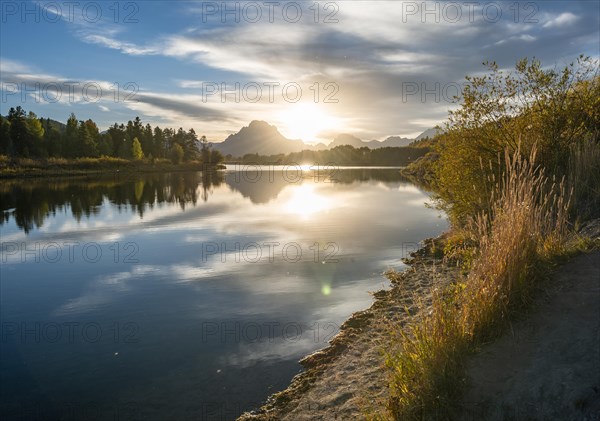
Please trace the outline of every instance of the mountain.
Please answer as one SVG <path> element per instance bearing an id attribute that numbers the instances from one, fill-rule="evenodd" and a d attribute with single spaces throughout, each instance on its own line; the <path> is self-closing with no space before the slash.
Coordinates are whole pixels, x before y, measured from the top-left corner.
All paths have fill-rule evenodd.
<path id="1" fill-rule="evenodd" d="M 257 153 L 260 155 L 270 155 L 284 153 L 298 152 L 310 148 L 300 140 L 291 140 L 286 138 L 278 131 L 276 127 L 268 124 L 267 122 L 254 120 L 249 125 L 242 128 L 238 133 L 230 135 L 222 142 L 213 144 L 214 149 L 218 150 L 225 155 L 229 154 L 238 157 L 251 153 Z"/>
<path id="2" fill-rule="evenodd" d="M 222 143 L 212 143 L 213 148 L 226 155 L 230 154 L 235 157 L 241 157 L 246 154 L 272 155 L 283 154 L 305 150 L 323 150 L 345 145 L 349 145 L 356 148 L 367 147 L 371 149 L 377 149 L 387 147 L 407 147 L 411 142 L 428 137 L 432 137 L 441 132 L 440 130 L 435 128 L 429 129 L 419 135 L 416 139 L 412 139 L 398 136 L 391 136 L 382 141 L 375 140 L 365 141 L 350 134 L 338 134 L 328 146 L 322 143 L 314 145 L 306 144 L 301 140 L 291 140 L 282 135 L 275 126 L 271 125 L 264 121 L 253 120 L 249 125 L 244 127 L 238 132 L 227 137 Z"/>
<path id="3" fill-rule="evenodd" d="M 66 130 L 66 124 L 63 123 L 49 118 L 40 118 L 41 123 L 45 130 L 47 130 L 51 128 L 55 128 L 57 130 L 61 133 L 64 133 Z"/>
<path id="4" fill-rule="evenodd" d="M 332 142 L 328 146 L 329 148 L 333 148 L 337 146 L 348 145 L 358 148 L 365 146 L 365 142 L 363 142 L 360 138 L 353 136 L 349 134 L 341 134 L 336 136 Z"/>
<path id="5" fill-rule="evenodd" d="M 417 141 L 421 140 L 425 138 L 429 138 L 431 139 L 438 135 L 439 134 L 443 133 L 443 131 L 437 127 L 435 127 L 427 130 L 420 134 L 415 140 Z"/>
<path id="6" fill-rule="evenodd" d="M 381 145 L 377 147 L 404 147 L 409 145 L 413 140 L 413 139 L 397 136 L 392 136 L 387 138 L 383 142 L 379 142 L 375 140 L 369 142 L 369 147 L 372 148 L 378 143 Z"/>
<path id="7" fill-rule="evenodd" d="M 328 145 L 328 148 L 344 145 L 350 145 L 356 148 L 365 147 L 372 149 L 376 149 L 386 147 L 401 147 L 408 146 L 414 139 L 400 137 L 398 136 L 392 136 L 387 138 L 383 141 L 374 140 L 368 141 L 364 141 L 357 137 L 347 134 L 340 134 L 334 138 L 333 142 Z"/>
<path id="8" fill-rule="evenodd" d="M 38 118 L 40 121 L 44 130 L 48 130 L 52 128 L 54 128 L 60 132 L 60 133 L 64 133 L 66 129 L 66 124 L 63 123 L 49 118 L 39 117 L 38 115 Z M 0 118 L 7 120 L 8 120 L 8 116 L 9 115 L 5 116 L 0 115 Z"/>

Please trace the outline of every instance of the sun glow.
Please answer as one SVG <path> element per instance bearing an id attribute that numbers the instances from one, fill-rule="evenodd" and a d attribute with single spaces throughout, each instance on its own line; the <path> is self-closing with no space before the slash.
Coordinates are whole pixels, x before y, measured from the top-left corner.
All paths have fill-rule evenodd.
<path id="1" fill-rule="evenodd" d="M 298 215 L 305 219 L 307 219 L 317 213 L 331 208 L 331 201 L 327 198 L 315 192 L 314 186 L 308 185 L 301 185 L 296 187 L 292 194 L 291 198 L 285 203 L 284 208 L 287 212 Z"/>
<path id="2" fill-rule="evenodd" d="M 287 137 L 293 139 L 300 139 L 306 142 L 312 142 L 317 141 L 320 134 L 325 131 L 333 131 L 340 130 L 341 124 L 339 119 L 326 113 L 319 104 L 306 103 L 296 104 L 287 109 L 280 114 L 279 119 L 282 124 L 282 130 Z"/>

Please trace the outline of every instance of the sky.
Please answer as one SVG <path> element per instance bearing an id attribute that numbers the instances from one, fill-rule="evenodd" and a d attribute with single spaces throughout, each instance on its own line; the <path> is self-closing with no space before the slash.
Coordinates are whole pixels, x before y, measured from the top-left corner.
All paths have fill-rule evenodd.
<path id="1" fill-rule="evenodd" d="M 1 1 L 0 48 L 0 114 L 6 115 L 10 107 L 22 106 L 25 110 L 64 122 L 72 112 L 80 119 L 93 119 L 103 131 L 115 122 L 121 123 L 139 116 L 143 122 L 164 127 L 191 129 L 217 143 L 253 120 L 263 120 L 275 125 L 288 138 L 328 143 L 339 133 L 349 133 L 366 140 L 381 139 L 394 135 L 412 137 L 447 120 L 448 110 L 456 106 L 452 99 L 467 75 L 481 74 L 485 69 L 481 62 L 495 60 L 502 69 L 512 69 L 519 58 L 536 57 L 546 67 L 564 66 L 582 54 L 600 58 L 600 1 L 447 2 L 397 1 L 167 1 Z"/>

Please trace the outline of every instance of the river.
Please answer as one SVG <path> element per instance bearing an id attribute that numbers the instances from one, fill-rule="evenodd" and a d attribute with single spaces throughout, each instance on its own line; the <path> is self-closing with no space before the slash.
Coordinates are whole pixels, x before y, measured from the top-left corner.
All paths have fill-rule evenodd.
<path id="1" fill-rule="evenodd" d="M 268 395 L 284 388 L 300 369 L 299 358 L 325 346 L 350 313 L 370 306 L 371 292 L 387 287 L 384 270 L 404 268 L 400 258 L 418 247 L 419 240 L 440 234 L 448 224 L 438 211 L 425 207 L 428 195 L 399 175 L 399 168 L 331 168 L 228 166 L 227 170 L 205 175 L 193 172 L 130 176 L 117 174 L 83 179 L 37 179 L 4 182 L 0 185 L 2 260 L 0 268 L 1 339 L 0 378 L 1 412 L 13 418 L 74 419 L 233 419 L 245 410 L 259 406 Z"/>

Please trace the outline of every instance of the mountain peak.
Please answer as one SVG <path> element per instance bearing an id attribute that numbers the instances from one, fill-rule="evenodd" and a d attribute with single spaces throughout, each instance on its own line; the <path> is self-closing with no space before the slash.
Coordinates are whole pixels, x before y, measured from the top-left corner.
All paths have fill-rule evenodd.
<path id="1" fill-rule="evenodd" d="M 240 131 L 227 137 L 223 142 L 214 144 L 214 148 L 220 151 L 225 155 L 230 154 L 237 157 L 240 157 L 246 154 L 257 153 L 261 155 L 271 155 L 283 153 L 297 152 L 305 148 L 303 141 L 292 140 L 288 139 L 281 134 L 276 127 L 262 120 L 252 120 L 249 125 L 243 127 Z"/>
<path id="2" fill-rule="evenodd" d="M 262 128 L 274 128 L 276 127 L 271 125 L 265 121 L 261 120 L 252 120 L 247 127 L 255 129 Z"/>

